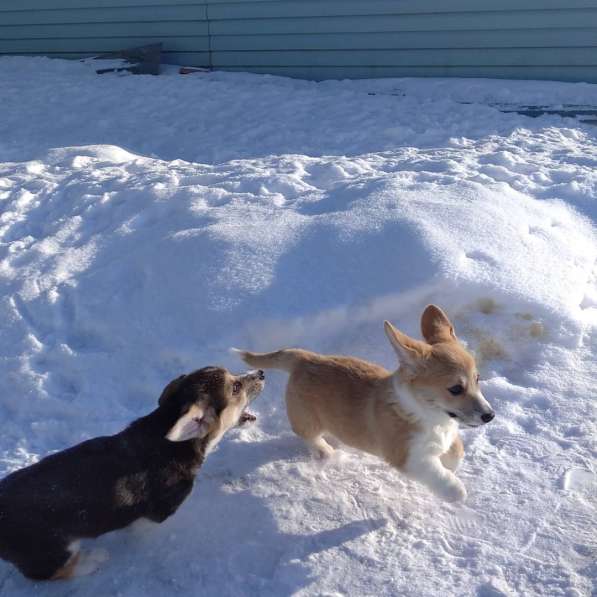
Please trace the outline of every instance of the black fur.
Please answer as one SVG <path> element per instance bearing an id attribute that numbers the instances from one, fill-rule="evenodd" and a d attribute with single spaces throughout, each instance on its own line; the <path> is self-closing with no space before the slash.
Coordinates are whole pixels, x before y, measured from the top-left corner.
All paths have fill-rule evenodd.
<path id="1" fill-rule="evenodd" d="M 95 438 L 46 457 L 39 462 L 10 474 L 0 482 L 0 557 L 13 563 L 27 576 L 34 579 L 49 579 L 67 562 L 71 554 L 66 548 L 73 540 L 89 538 L 129 525 L 142 516 L 159 523 L 173 514 L 192 490 L 196 473 L 203 462 L 208 437 L 173 443 L 164 437 L 179 418 L 196 402 L 208 400 L 217 416 L 226 405 L 227 373 L 224 369 L 209 367 L 176 379 L 166 387 L 155 411 L 137 420 L 117 435 Z"/>

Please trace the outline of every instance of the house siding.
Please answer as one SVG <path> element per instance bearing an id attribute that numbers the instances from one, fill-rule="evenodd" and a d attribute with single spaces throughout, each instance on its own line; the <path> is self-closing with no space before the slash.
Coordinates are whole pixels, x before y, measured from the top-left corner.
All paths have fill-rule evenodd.
<path id="1" fill-rule="evenodd" d="M 0 54 L 25 54 L 75 58 L 135 46 L 162 42 L 164 62 L 231 70 L 269 73 L 313 79 L 403 76 L 457 76 L 550 79 L 597 82 L 597 0 L 235 0 L 176 0 L 170 3 L 163 0 L 1 0 L 0 5 Z"/>

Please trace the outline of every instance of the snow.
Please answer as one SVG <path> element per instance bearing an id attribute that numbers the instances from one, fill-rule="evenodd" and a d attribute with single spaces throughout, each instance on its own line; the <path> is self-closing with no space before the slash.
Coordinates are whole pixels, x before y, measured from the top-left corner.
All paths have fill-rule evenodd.
<path id="1" fill-rule="evenodd" d="M 589 596 L 597 579 L 595 386 L 597 335 L 597 246 L 595 232 L 597 181 L 597 128 L 553 115 L 533 119 L 498 111 L 488 103 L 597 104 L 597 86 L 565 83 L 464 80 L 412 80 L 309 82 L 266 76 L 220 73 L 159 76 L 97 75 L 85 64 L 39 58 L 0 59 L 0 358 L 1 398 L 0 475 L 87 438 L 120 430 L 132 419 L 152 409 L 163 386 L 176 375 L 212 363 L 243 370 L 229 346 L 265 350 L 291 345 L 363 357 L 391 368 L 397 363 L 381 329 L 384 318 L 418 338 L 418 319 L 425 303 L 439 303 L 452 318 L 458 334 L 480 360 L 483 392 L 498 414 L 484 429 L 463 431 L 466 455 L 460 474 L 470 496 L 464 505 L 446 505 L 375 458 L 343 448 L 325 465 L 315 462 L 289 428 L 282 397 L 286 375 L 272 372 L 256 406 L 257 424 L 230 432 L 201 469 L 195 490 L 176 515 L 162 525 L 106 535 L 95 542 L 112 556 L 97 574 L 65 583 L 36 585 L 35 595 L 287 595 L 520 595 Z M 0 596 L 31 595 L 32 584 L 0 561 Z"/>

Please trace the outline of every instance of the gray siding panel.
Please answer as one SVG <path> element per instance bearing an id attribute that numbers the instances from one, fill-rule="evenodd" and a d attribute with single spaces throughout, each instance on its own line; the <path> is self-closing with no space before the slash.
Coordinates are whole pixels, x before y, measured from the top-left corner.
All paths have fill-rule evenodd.
<path id="1" fill-rule="evenodd" d="M 0 14 L 0 26 L 5 25 L 72 24 L 102 22 L 150 22 L 200 20 L 205 22 L 207 14 L 205 5 L 184 6 L 168 5 L 147 7 L 139 6 L 128 6 L 124 5 L 105 8 L 88 8 L 77 10 L 55 10 L 7 11 Z"/>
<path id="2" fill-rule="evenodd" d="M 575 11 L 560 10 L 546 11 L 520 11 L 515 14 L 511 12 L 491 13 L 432 14 L 424 15 L 351 16 L 281 19 L 250 19 L 210 20 L 210 28 L 212 35 L 233 35 L 251 34 L 256 35 L 273 34 L 355 32 L 444 31 L 448 30 L 456 31 L 563 28 L 578 28 L 589 27 L 595 30 L 597 39 L 597 0 L 594 8 Z"/>
<path id="3" fill-rule="evenodd" d="M 106 38 L 110 37 L 129 38 L 148 36 L 164 38 L 174 37 L 203 36 L 207 37 L 208 33 L 207 21 L 158 21 L 157 22 L 105 23 L 86 23 L 64 24 L 0 26 L 0 40 L 51 39 L 61 39 Z"/>
<path id="4" fill-rule="evenodd" d="M 450 0 L 430 2 L 420 2 L 412 0 L 280 0 L 275 2 L 271 1 L 260 1 L 240 3 L 220 3 L 211 5 L 209 11 L 211 19 L 289 18 L 298 17 L 357 15 L 361 16 L 378 15 L 420 14 L 451 14 L 463 12 L 485 13 L 500 12 L 516 12 L 520 10 L 546 10 L 560 9 L 569 10 L 581 8 L 594 7 L 594 3 L 588 0 L 564 2 L 556 1 L 527 0 L 519 2 L 512 0 L 499 0 L 480 2 L 473 0 Z"/>
<path id="5" fill-rule="evenodd" d="M 478 67 L 460 67 L 456 68 L 447 66 L 439 67 L 376 67 L 372 66 L 362 67 L 286 67 L 232 67 L 226 70 L 243 72 L 249 70 L 256 73 L 267 74 L 317 80 L 398 77 L 468 77 L 491 78 L 554 80 L 574 82 L 581 81 L 595 80 L 595 67 L 568 67 L 564 69 L 558 66 L 554 67 L 545 66 L 541 67 L 522 66 L 518 67 L 505 66 L 493 67 L 488 66 Z M 181 60 L 185 55 L 178 56 Z"/>
<path id="6" fill-rule="evenodd" d="M 597 81 L 597 0 L 171 0 L 0 0 L 0 54 L 40 54 L 74 57 L 161 41 L 166 62 L 234 70 L 246 70 L 315 79 L 355 77 L 411 76 L 475 76 Z"/>
<path id="7" fill-rule="evenodd" d="M 234 18 L 247 17 L 251 13 L 265 11 L 279 12 L 282 17 L 296 16 L 292 11 L 314 11 L 318 14 L 324 11 L 332 15 L 345 14 L 406 14 L 460 12 L 477 12 L 503 10 L 510 11 L 533 9 L 545 10 L 558 9 L 573 9 L 594 7 L 594 0 L 420 0 L 174 0 L 170 2 L 166 0 L 2 0 L 0 11 L 41 10 L 96 8 L 124 6 L 197 5 L 211 5 L 221 11 L 234 13 Z"/>
<path id="8" fill-rule="evenodd" d="M 131 41 L 129 37 L 121 38 L 116 37 L 102 38 L 85 38 L 57 39 L 51 39 L 0 40 L 0 53 L 9 53 L 13 54 L 26 53 L 44 53 L 48 47 L 51 42 L 52 52 L 71 53 L 81 52 L 86 53 L 99 53 L 115 51 L 131 45 Z M 164 51 L 182 52 L 191 51 L 209 51 L 208 37 L 172 37 L 168 38 L 154 37 L 142 37 L 142 43 L 146 44 L 162 42 Z"/>
<path id="9" fill-rule="evenodd" d="M 262 50 L 275 51 L 298 50 L 344 50 L 349 43 L 352 50 L 369 50 L 424 49 L 521 48 L 544 48 L 591 47 L 595 45 L 597 37 L 594 29 L 557 29 L 550 28 L 536 30 L 520 29 L 516 30 L 438 31 L 364 32 L 338 33 L 291 34 L 281 35 L 277 34 L 212 36 L 211 46 L 213 51 L 258 51 Z"/>
<path id="10" fill-rule="evenodd" d="M 267 66 L 352 66 L 428 66 L 432 67 L 487 66 L 515 66 L 521 62 L 529 66 L 584 66 L 588 63 L 597 67 L 597 48 L 561 48 L 556 51 L 552 48 L 511 49 L 477 49 L 473 52 L 468 49 L 443 49 L 440 53 L 432 49 L 414 50 L 355 50 L 348 52 L 344 50 L 290 51 L 241 52 L 227 51 L 213 53 L 213 63 L 216 68 L 223 67 L 253 65 L 260 67 Z"/>
<path id="11" fill-rule="evenodd" d="M 196 66 L 208 67 L 209 61 L 209 52 L 169 52 L 164 54 L 166 57 L 175 56 L 176 58 L 172 60 L 167 60 L 163 62 L 166 64 L 184 64 L 177 57 L 186 57 L 185 64 L 191 64 L 191 59 Z M 79 59 L 97 56 L 97 52 L 83 52 L 79 51 L 75 52 L 45 52 L 19 52 L 18 55 L 23 56 L 41 56 L 53 58 L 70 59 Z"/>
<path id="12" fill-rule="evenodd" d="M 105 8 L 129 6 L 146 7 L 170 5 L 204 5 L 208 2 L 200 0 L 177 0 L 170 2 L 166 0 L 3 0 L 0 4 L 0 12 L 5 11 L 57 10 L 62 9 L 73 10 L 91 8 Z"/>

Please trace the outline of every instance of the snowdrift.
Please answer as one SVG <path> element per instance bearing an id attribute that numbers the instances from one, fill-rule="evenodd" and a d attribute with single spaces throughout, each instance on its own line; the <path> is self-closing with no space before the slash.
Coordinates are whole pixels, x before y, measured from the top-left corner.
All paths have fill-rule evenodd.
<path id="1" fill-rule="evenodd" d="M 177 515 L 159 527 L 131 530 L 99 539 L 113 557 L 99 574 L 64 585 L 39 585 L 35 594 L 210 595 L 437 595 L 588 595 L 595 576 L 595 324 L 597 320 L 597 249 L 594 226 L 597 161 L 594 129 L 552 116 L 532 120 L 478 104 L 459 104 L 458 80 L 434 85 L 401 81 L 402 96 L 386 93 L 388 82 L 300 82 L 271 77 L 217 74 L 183 77 L 96 77 L 82 65 L 39 59 L 1 59 L 0 64 L 0 276 L 1 474 L 90 436 L 115 432 L 152 408 L 162 387 L 175 375 L 210 363 L 241 369 L 229 346 L 266 350 L 294 344 L 325 352 L 349 353 L 395 367 L 380 323 L 387 318 L 409 334 L 418 335 L 418 317 L 426 303 L 437 302 L 451 315 L 459 335 L 480 358 L 484 392 L 498 415 L 485 429 L 463 432 L 467 452 L 461 476 L 470 494 L 466 505 L 447 506 L 371 457 L 346 450 L 324 467 L 313 461 L 288 427 L 282 398 L 285 376 L 273 372 L 256 407 L 257 425 L 232 432 L 202 468 L 195 491 Z M 510 98 L 555 94 L 564 102 L 580 92 L 575 85 L 507 82 Z M 0 562 L 0 595 L 30 595 L 32 585 Z M 477 96 L 504 98 L 492 82 L 475 82 Z M 585 99 L 595 94 L 593 86 L 582 86 Z"/>

